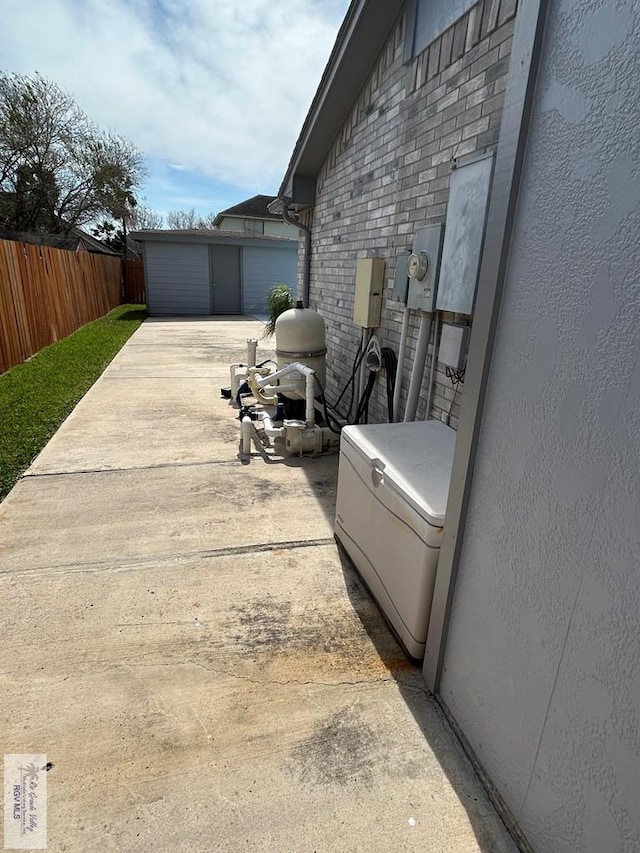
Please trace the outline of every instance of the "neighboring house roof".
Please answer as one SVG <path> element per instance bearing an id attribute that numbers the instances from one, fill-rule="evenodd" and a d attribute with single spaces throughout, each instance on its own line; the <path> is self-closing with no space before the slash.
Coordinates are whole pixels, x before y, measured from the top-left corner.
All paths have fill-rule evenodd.
<path id="1" fill-rule="evenodd" d="M 147 230 L 130 232 L 130 236 L 134 239 L 141 242 L 147 241 L 162 242 L 197 242 L 241 245 L 256 244 L 278 244 L 288 247 L 297 247 L 298 241 L 294 238 L 253 234 L 237 231 L 224 231 L 217 229 L 186 229 L 172 230 L 161 229 L 157 230 Z"/>
<path id="2" fill-rule="evenodd" d="M 380 52 L 405 4 L 405 0 L 352 0 L 297 141 L 277 196 L 290 198 L 302 206 L 313 203 L 314 197 L 315 179 L 339 130 L 371 71 Z"/>
<path id="3" fill-rule="evenodd" d="M 78 228 L 73 228 L 71 232 L 72 235 L 77 237 L 89 252 L 115 255 L 119 255 L 119 253 L 111 249 L 101 241 L 95 237 Z"/>
<path id="4" fill-rule="evenodd" d="M 74 228 L 68 235 L 60 234 L 51 234 L 36 232 L 20 232 L 0 228 L 0 239 L 11 240 L 36 245 L 41 245 L 69 251 L 86 251 L 92 253 L 119 256 L 117 252 L 112 250 L 100 241 L 78 228 Z"/>
<path id="5" fill-rule="evenodd" d="M 267 205 L 274 201 L 276 197 L 267 195 L 256 195 L 238 204 L 218 213 L 213 224 L 216 228 L 219 225 L 223 217 L 229 216 L 258 219 L 278 220 L 282 218 L 276 214 L 272 214 L 268 209 Z"/>

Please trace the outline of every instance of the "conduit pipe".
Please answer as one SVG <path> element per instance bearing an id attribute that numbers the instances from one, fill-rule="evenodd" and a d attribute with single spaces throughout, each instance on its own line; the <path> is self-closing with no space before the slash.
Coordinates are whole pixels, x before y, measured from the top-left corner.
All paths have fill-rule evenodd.
<path id="1" fill-rule="evenodd" d="M 432 350 L 432 358 L 430 367 L 428 393 L 425 420 L 429 419 L 433 397 L 434 380 L 435 372 L 435 368 L 437 361 L 437 347 L 440 322 L 440 314 L 436 311 L 436 322 L 434 332 Z"/>
<path id="2" fill-rule="evenodd" d="M 402 378 L 404 367 L 405 354 L 408 335 L 410 313 L 408 308 L 405 304 L 404 308 L 400 341 L 399 346 L 393 402 L 393 419 L 396 423 L 399 418 L 399 412 Z"/>
<path id="3" fill-rule="evenodd" d="M 428 349 L 432 322 L 432 314 L 428 313 L 422 312 L 421 317 L 414 362 L 412 370 L 404 418 L 404 422 L 414 421 L 415 419 L 422 382 Z"/>

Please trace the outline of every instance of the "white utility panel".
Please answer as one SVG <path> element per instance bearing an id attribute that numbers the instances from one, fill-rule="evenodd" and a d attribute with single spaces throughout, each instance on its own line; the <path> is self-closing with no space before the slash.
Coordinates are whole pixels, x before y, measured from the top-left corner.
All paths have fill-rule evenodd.
<path id="1" fill-rule="evenodd" d="M 441 337 L 438 352 L 438 361 L 457 370 L 464 368 L 466 360 L 470 330 L 470 326 L 444 323 L 442 327 Z"/>
<path id="2" fill-rule="evenodd" d="M 354 313 L 353 318 L 355 325 L 365 328 L 376 328 L 380 326 L 381 318 L 382 295 L 384 284 L 385 261 L 381 258 L 359 258 L 357 262 L 354 307 Z"/>

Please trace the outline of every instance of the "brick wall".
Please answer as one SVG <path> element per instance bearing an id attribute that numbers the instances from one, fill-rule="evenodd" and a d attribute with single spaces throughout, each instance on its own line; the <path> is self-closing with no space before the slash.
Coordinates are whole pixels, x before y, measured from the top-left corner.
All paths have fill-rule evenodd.
<path id="1" fill-rule="evenodd" d="M 304 216 L 312 226 L 312 248 L 310 305 L 326 319 L 328 335 L 327 396 L 332 401 L 347 381 L 362 331 L 352 323 L 356 258 L 381 256 L 386 260 L 385 287 L 381 326 L 376 332 L 383 345 L 398 350 L 403 306 L 390 298 L 397 251 L 409 245 L 416 227 L 445 221 L 452 159 L 495 147 L 498 137 L 516 7 L 516 0 L 482 0 L 408 64 L 403 64 L 405 16 L 401 17 L 380 54 L 372 72 L 335 141 L 318 176 L 316 206 Z M 455 399 L 452 384 L 438 364 L 432 417 L 451 414 L 450 424 L 456 427 L 463 388 L 461 383 Z M 412 312 L 401 398 L 404 407 L 420 318 Z M 370 408 L 371 422 L 387 420 L 385 377 L 379 375 Z M 425 418 L 430 357 L 427 362 L 417 418 Z M 444 314 L 443 320 L 470 323 L 472 318 Z"/>

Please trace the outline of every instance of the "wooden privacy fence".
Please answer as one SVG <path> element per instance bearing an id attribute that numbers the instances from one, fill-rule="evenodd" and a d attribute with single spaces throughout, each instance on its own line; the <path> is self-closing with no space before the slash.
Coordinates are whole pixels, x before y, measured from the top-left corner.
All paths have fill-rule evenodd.
<path id="1" fill-rule="evenodd" d="M 0 373 L 20 363 L 46 346 L 68 335 L 87 323 L 102 316 L 121 303 L 121 262 L 119 258 L 87 253 L 79 253 L 11 241 L 0 240 Z"/>
<path id="2" fill-rule="evenodd" d="M 123 303 L 145 304 L 146 300 L 144 270 L 143 261 L 136 259 L 127 259 L 122 261 L 123 283 Z"/>

